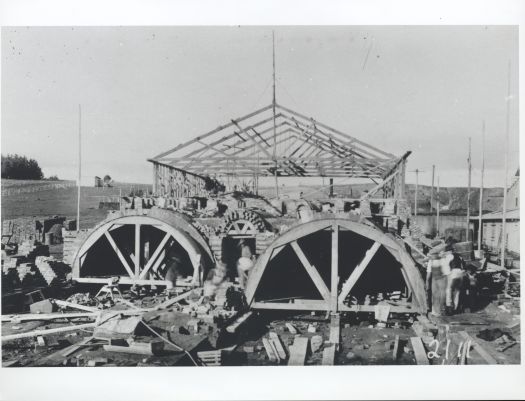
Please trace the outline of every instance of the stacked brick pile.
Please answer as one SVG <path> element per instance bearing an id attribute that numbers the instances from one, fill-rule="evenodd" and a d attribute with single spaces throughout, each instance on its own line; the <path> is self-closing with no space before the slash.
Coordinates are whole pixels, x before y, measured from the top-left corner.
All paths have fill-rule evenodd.
<path id="1" fill-rule="evenodd" d="M 269 246 L 275 239 L 275 234 L 271 232 L 261 232 L 263 233 L 258 233 L 256 236 L 256 248 L 255 252 L 257 255 L 261 255 Z"/>
<path id="2" fill-rule="evenodd" d="M 75 231 L 71 231 L 63 230 L 62 233 L 64 245 L 63 246 L 63 262 L 72 265 L 76 253 L 88 235 L 90 231 L 83 230 L 78 233 Z"/>
<path id="3" fill-rule="evenodd" d="M 13 234 L 9 242 L 15 243 L 19 243 L 25 240 L 31 239 L 35 239 L 37 236 L 36 223 L 36 219 L 30 218 L 17 218 L 15 219 L 2 221 L 2 234 L 8 235 L 9 234 Z"/>
<path id="4" fill-rule="evenodd" d="M 66 279 L 66 275 L 70 272 L 70 268 L 62 262 L 56 261 L 53 257 L 38 256 L 35 261 L 36 267 L 42 277 L 48 286 L 56 284 Z"/>
<path id="5" fill-rule="evenodd" d="M 33 240 L 25 240 L 19 245 L 18 250 L 18 254 L 26 256 L 29 259 L 33 259 L 41 255 L 45 256 L 49 256 L 49 246 L 40 244 Z"/>
<path id="6" fill-rule="evenodd" d="M 34 281 L 34 276 L 33 265 L 30 263 L 22 263 L 21 265 L 16 268 L 20 282 L 23 286 L 28 285 L 34 284 L 35 280 Z"/>

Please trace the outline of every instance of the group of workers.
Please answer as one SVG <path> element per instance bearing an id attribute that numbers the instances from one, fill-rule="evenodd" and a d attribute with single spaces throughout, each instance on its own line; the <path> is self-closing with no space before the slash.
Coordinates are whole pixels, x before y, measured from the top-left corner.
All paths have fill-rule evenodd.
<path id="1" fill-rule="evenodd" d="M 431 312 L 434 316 L 450 315 L 460 312 L 468 300 L 468 307 L 472 306 L 473 301 L 472 296 L 475 290 L 475 280 L 462 258 L 453 249 L 454 240 L 448 237 L 444 247 L 438 247 L 430 250 L 428 254 L 428 262 L 426 272 L 426 285 L 427 297 Z"/>

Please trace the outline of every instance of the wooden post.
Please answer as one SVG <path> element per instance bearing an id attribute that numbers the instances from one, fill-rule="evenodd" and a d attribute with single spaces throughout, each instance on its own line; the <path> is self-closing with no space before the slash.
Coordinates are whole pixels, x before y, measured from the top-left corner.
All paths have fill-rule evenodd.
<path id="1" fill-rule="evenodd" d="M 338 272 L 339 258 L 339 227 L 337 223 L 333 223 L 332 228 L 332 237 L 331 260 L 331 300 L 330 304 L 332 313 L 336 313 L 338 309 L 338 286 L 339 276 Z"/>
<path id="2" fill-rule="evenodd" d="M 483 204 L 483 193 L 484 179 L 485 157 L 485 121 L 483 121 L 482 136 L 482 158 L 481 179 L 481 183 L 479 197 L 479 209 L 478 213 L 479 215 L 478 222 L 479 220 L 478 227 L 478 251 L 481 251 L 482 232 L 483 226 L 482 218 Z"/>
<path id="3" fill-rule="evenodd" d="M 140 275 L 140 256 L 141 258 L 140 252 L 141 248 L 140 243 L 141 245 L 140 230 L 140 224 L 136 224 L 135 227 L 135 259 L 135 276 L 137 279 Z"/>
<path id="4" fill-rule="evenodd" d="M 77 220 L 76 224 L 77 230 L 77 234 L 80 230 L 80 204 L 81 170 L 81 106 L 79 103 L 79 126 L 78 149 L 78 172 L 77 195 Z"/>
<path id="5" fill-rule="evenodd" d="M 507 184 L 508 168 L 508 146 L 509 138 L 510 112 L 510 69 L 511 65 L 509 60 L 508 71 L 508 93 L 506 101 L 507 105 L 506 122 L 505 148 L 504 161 L 504 194 L 503 198 L 502 219 L 501 242 L 501 268 L 505 268 L 506 237 L 506 214 L 507 190 L 508 182 Z"/>
<path id="6" fill-rule="evenodd" d="M 435 167 L 435 165 L 433 165 L 432 168 L 432 180 L 431 185 L 430 202 L 430 211 L 432 215 L 433 213 L 433 203 L 434 185 Z"/>
<path id="7" fill-rule="evenodd" d="M 439 192 L 440 188 L 439 181 L 439 175 L 437 178 L 437 188 L 436 201 L 437 199 L 436 208 L 436 236 L 439 237 L 440 229 L 439 231 L 439 227 L 440 207 L 440 201 Z"/>
<path id="8" fill-rule="evenodd" d="M 276 88 L 275 65 L 275 46 L 274 31 L 272 31 L 272 53 L 273 59 L 272 57 L 273 65 L 272 63 L 273 75 L 273 99 L 272 103 L 273 121 L 273 157 L 275 161 L 275 169 L 274 173 L 275 181 L 275 186 L 276 198 L 280 197 L 279 196 L 278 181 L 278 175 L 277 171 L 278 165 L 276 157 L 276 97 Z"/>
<path id="9" fill-rule="evenodd" d="M 418 209 L 418 177 L 419 171 L 417 168 L 415 171 L 416 175 L 415 193 L 414 198 L 415 196 L 414 214 L 416 218 L 417 217 Z"/>
<path id="10" fill-rule="evenodd" d="M 468 243 L 470 237 L 469 233 L 470 229 L 470 201 L 471 179 L 471 139 L 469 136 L 469 142 L 468 163 L 468 180 L 467 201 L 467 214 L 466 235 L 466 240 Z"/>

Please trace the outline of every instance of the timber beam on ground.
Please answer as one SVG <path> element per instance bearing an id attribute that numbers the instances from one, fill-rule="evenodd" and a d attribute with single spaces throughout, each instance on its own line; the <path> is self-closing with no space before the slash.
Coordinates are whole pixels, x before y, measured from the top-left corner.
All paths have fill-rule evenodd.
<path id="1" fill-rule="evenodd" d="M 287 310 L 320 311 L 330 311 L 330 304 L 322 301 L 312 301 L 310 302 L 273 302 L 255 301 L 249 306 L 253 309 L 274 310 Z M 375 305 L 351 305 L 339 304 L 338 308 L 340 312 L 373 313 L 376 311 Z M 420 312 L 408 306 L 396 306 L 392 305 L 390 309 L 390 313 L 405 314 L 416 314 Z"/>

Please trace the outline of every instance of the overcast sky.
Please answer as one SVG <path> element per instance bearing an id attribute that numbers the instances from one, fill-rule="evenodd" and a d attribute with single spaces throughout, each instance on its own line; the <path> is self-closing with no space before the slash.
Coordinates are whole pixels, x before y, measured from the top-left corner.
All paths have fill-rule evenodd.
<path id="1" fill-rule="evenodd" d="M 148 158 L 271 102 L 272 48 L 271 35 L 274 28 L 276 38 L 277 102 L 307 115 L 396 155 L 412 150 L 408 170 L 421 169 L 420 184 L 430 184 L 431 170 L 434 163 L 442 186 L 467 186 L 468 136 L 472 137 L 473 185 L 479 184 L 482 123 L 486 124 L 486 185 L 503 186 L 503 177 L 508 67 L 510 62 L 511 72 L 509 177 L 518 167 L 518 28 L 504 26 L 434 27 L 351 26 L 347 27 L 147 27 L 2 28 L 2 154 L 19 153 L 37 159 L 47 176 L 56 174 L 62 179 L 75 179 L 77 173 L 78 105 L 82 105 L 83 183 L 91 184 L 93 176 L 109 174 L 118 181 L 152 183 L 152 173 Z M 414 182 L 414 174 L 409 172 L 406 181 Z"/>

